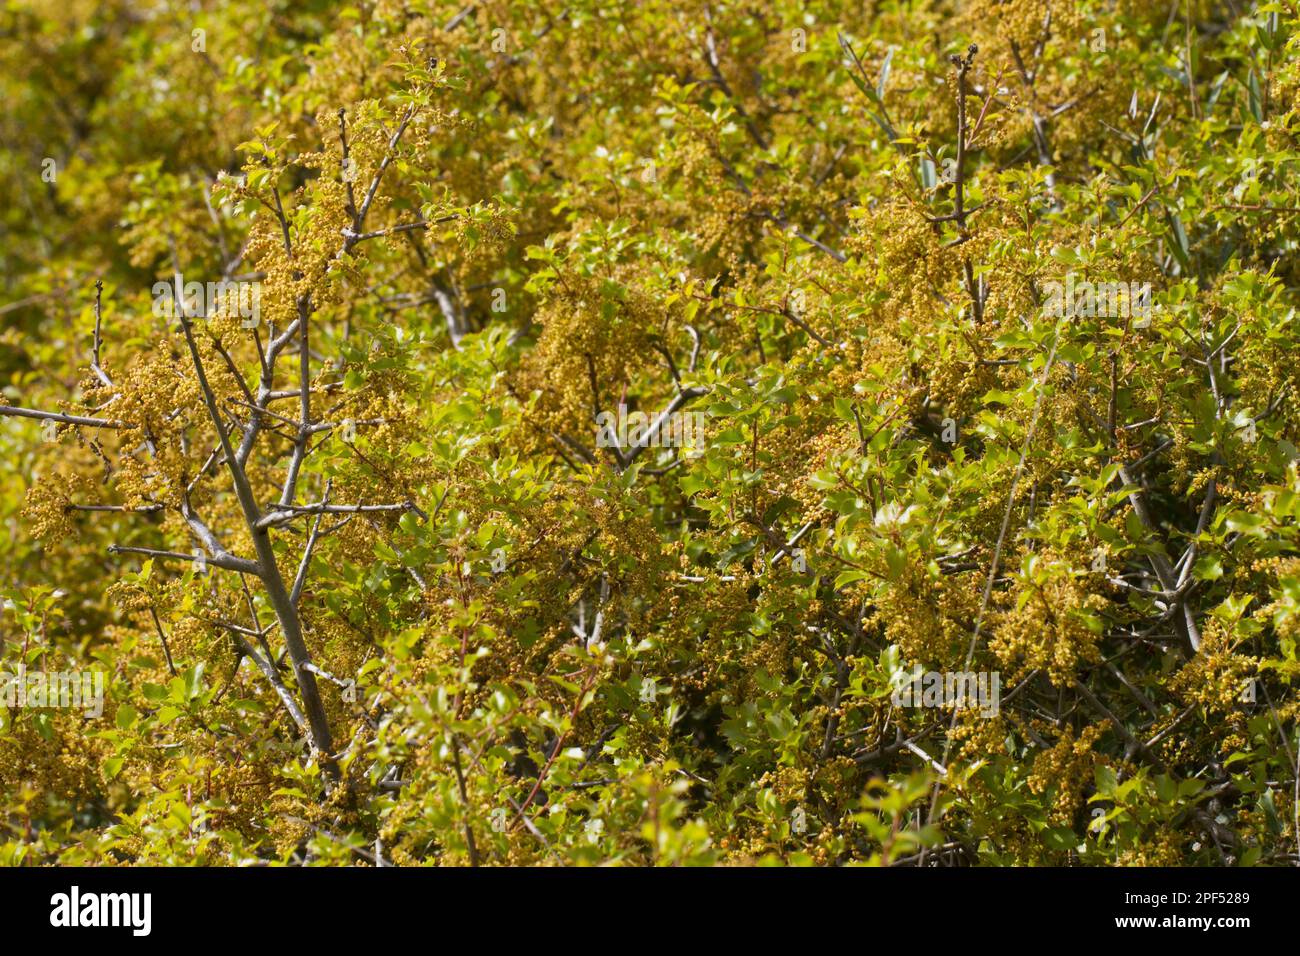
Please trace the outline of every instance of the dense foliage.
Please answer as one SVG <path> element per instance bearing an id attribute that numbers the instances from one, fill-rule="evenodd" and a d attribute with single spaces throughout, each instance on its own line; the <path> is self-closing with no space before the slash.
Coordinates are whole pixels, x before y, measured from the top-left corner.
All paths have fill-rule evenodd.
<path id="1" fill-rule="evenodd" d="M 0 860 L 6 863 L 1253 864 L 1297 864 L 1300 578 L 1298 241 L 1300 237 L 1300 9 L 1290 0 L 976 0 L 524 2 L 7 0 L 0 12 L 0 362 L 3 667 L 104 675 L 103 711 L 30 705 L 0 709 Z M 999 675 L 999 708 L 900 706 L 896 690 L 912 669 Z M 637 423 L 665 412 L 697 442 L 636 441 Z"/>

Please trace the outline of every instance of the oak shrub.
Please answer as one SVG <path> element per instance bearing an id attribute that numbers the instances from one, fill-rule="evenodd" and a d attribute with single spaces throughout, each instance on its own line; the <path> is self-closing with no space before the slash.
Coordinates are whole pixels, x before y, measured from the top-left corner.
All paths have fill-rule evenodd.
<path id="1" fill-rule="evenodd" d="M 213 2 L 172 6 L 9 0 L 0 12 L 0 257 L 4 426 L 0 431 L 4 667 L 106 674 L 103 717 L 57 708 L 0 709 L 0 862 L 47 863 L 740 864 L 1283 864 L 1296 862 L 1297 634 L 1300 628 L 1296 387 L 1300 17 L 1293 4 L 1078 0 L 675 3 Z M 1000 674 L 998 713 L 896 706 L 891 683 L 910 668 Z M 605 447 L 593 422 L 618 410 L 704 416 L 700 446 Z M 184 317 L 185 281 L 256 283 L 256 324 L 224 299 Z M 1045 309 L 1051 291 L 1109 283 L 1148 291 Z"/>

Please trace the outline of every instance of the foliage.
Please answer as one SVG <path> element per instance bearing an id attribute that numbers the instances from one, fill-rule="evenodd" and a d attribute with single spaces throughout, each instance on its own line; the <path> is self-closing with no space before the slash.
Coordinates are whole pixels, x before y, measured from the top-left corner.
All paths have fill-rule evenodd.
<path id="1" fill-rule="evenodd" d="M 248 0 L 146 6 L 125 0 L 8 0 L 0 13 L 0 280 L 5 615 L 0 630 L 4 668 L 105 674 L 102 717 L 67 708 L 0 708 L 0 861 L 11 864 L 1296 864 L 1300 595 L 1297 241 L 1300 237 L 1300 12 L 1292 2 L 973 0 L 571 3 Z M 998 711 L 898 705 L 900 675 L 911 669 L 1000 674 Z M 704 423 L 698 448 L 602 441 L 596 417 L 619 410 Z M 1123 283 L 1131 297 L 1054 309 L 1081 283 Z M 255 290 L 257 315 L 204 286 L 195 314 L 186 281 Z"/>

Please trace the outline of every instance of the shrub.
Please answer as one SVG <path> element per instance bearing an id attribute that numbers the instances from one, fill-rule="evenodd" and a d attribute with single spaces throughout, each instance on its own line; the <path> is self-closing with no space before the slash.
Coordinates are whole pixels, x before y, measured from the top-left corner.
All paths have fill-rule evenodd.
<path id="1" fill-rule="evenodd" d="M 1297 858 L 1300 425 L 1296 410 L 1300 21 L 1292 5 L 1031 0 L 608 4 L 225 2 L 152 9 L 109 3 L 10 3 L 0 14 L 3 331 L 0 508 L 5 520 L 0 857 L 5 863 L 742 864 L 1286 864 Z M 101 674 L 103 714 L 35 696 L 32 679 Z"/>

